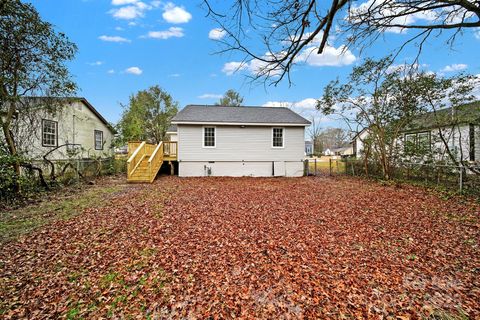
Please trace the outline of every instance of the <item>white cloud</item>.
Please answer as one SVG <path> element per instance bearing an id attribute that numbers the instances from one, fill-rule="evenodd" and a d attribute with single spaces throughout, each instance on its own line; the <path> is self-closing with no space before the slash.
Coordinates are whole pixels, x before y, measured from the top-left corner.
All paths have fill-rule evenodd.
<path id="1" fill-rule="evenodd" d="M 227 62 L 229 63 L 225 63 L 223 69 L 222 67 L 222 72 L 223 72 L 227 75 L 233 75 L 236 71 L 243 70 L 248 68 L 248 66 L 246 63 L 240 62 Z"/>
<path id="2" fill-rule="evenodd" d="M 113 69 L 111 69 L 106 72 L 109 74 L 114 74 L 115 72 L 115 70 Z"/>
<path id="3" fill-rule="evenodd" d="M 342 66 L 349 65 L 356 61 L 357 59 L 354 54 L 343 46 L 337 48 L 327 45 L 322 54 L 317 54 L 318 47 L 314 46 L 310 46 L 300 53 L 295 60 L 296 63 L 305 63 L 312 66 Z M 261 76 L 277 76 L 283 71 L 280 69 L 269 69 L 273 66 L 262 60 L 254 59 L 248 62 L 229 62 L 224 65 L 222 72 L 229 76 L 240 70 L 248 70 L 252 75 Z M 268 53 L 263 56 L 266 60 L 272 60 L 271 54 Z M 277 54 L 279 59 L 283 53 L 281 52 Z"/>
<path id="4" fill-rule="evenodd" d="M 123 31 L 125 30 L 121 27 L 117 27 L 119 26 L 115 27 L 115 30 L 118 31 Z"/>
<path id="5" fill-rule="evenodd" d="M 209 38 L 213 40 L 219 40 L 225 37 L 227 33 L 226 31 L 220 28 L 217 28 L 210 30 L 209 34 Z"/>
<path id="6" fill-rule="evenodd" d="M 452 72 L 461 71 L 467 69 L 468 65 L 464 64 L 451 64 L 453 65 L 448 65 L 444 67 L 444 68 L 439 71 L 443 72 Z"/>
<path id="7" fill-rule="evenodd" d="M 223 97 L 223 95 L 221 94 L 214 94 L 210 93 L 207 93 L 203 94 L 199 96 L 198 97 L 198 98 L 203 99 L 219 99 Z"/>
<path id="8" fill-rule="evenodd" d="M 306 98 L 297 102 L 283 101 L 268 101 L 261 106 L 268 107 L 281 107 L 288 108 L 294 111 L 302 116 L 307 119 L 310 120 L 314 118 L 316 122 L 330 122 L 334 120 L 327 116 L 323 115 L 320 111 L 316 109 L 317 99 L 313 98 Z"/>
<path id="9" fill-rule="evenodd" d="M 169 77 L 172 77 L 177 78 L 181 76 L 179 73 L 172 73 L 174 74 L 170 74 Z"/>
<path id="10" fill-rule="evenodd" d="M 140 75 L 144 72 L 138 67 L 130 67 L 125 70 L 126 73 L 137 75 Z"/>
<path id="11" fill-rule="evenodd" d="M 353 6 L 349 11 L 349 15 L 354 15 L 358 17 L 367 13 L 373 12 L 373 16 L 376 18 L 388 17 L 395 16 L 397 13 L 405 10 L 405 3 L 392 1 L 390 6 L 381 6 L 384 4 L 384 0 L 369 0 L 362 3 L 358 6 Z M 389 24 L 410 25 L 420 20 L 429 21 L 433 21 L 438 18 L 439 14 L 431 10 L 429 11 L 418 12 L 404 16 L 395 17 L 389 20 Z M 393 33 L 405 33 L 407 30 L 397 27 L 393 27 L 391 28 L 384 28 L 383 31 Z M 351 16 L 347 16 L 346 20 L 351 19 L 356 20 Z"/>
<path id="12" fill-rule="evenodd" d="M 129 4 L 133 4 L 139 1 L 137 0 L 113 0 L 111 1 L 112 5 L 119 6 Z"/>
<path id="13" fill-rule="evenodd" d="M 356 61 L 357 58 L 355 56 L 350 50 L 346 49 L 343 45 L 337 48 L 327 45 L 324 49 L 323 54 L 317 54 L 318 47 L 313 46 L 309 47 L 304 50 L 300 54 L 297 58 L 297 62 L 304 62 L 312 66 L 342 66 L 349 65 Z"/>
<path id="14" fill-rule="evenodd" d="M 269 101 L 262 105 L 268 107 L 282 107 L 291 108 L 299 110 L 316 110 L 317 100 L 318 99 L 312 98 L 307 98 L 297 102 L 279 101 Z"/>
<path id="15" fill-rule="evenodd" d="M 144 16 L 146 11 L 152 8 L 148 5 L 140 1 L 136 1 L 133 5 L 130 5 L 122 7 L 117 9 L 113 9 L 109 11 L 112 15 L 114 17 L 118 19 L 123 19 L 128 20 L 140 18 Z"/>
<path id="16" fill-rule="evenodd" d="M 167 30 L 159 31 L 149 31 L 147 35 L 142 37 L 158 39 L 164 39 L 162 40 L 168 39 L 172 37 L 182 37 L 184 36 L 183 29 L 179 27 L 171 27 Z"/>
<path id="17" fill-rule="evenodd" d="M 93 62 L 87 63 L 88 65 L 93 66 L 99 66 L 103 64 L 103 62 L 101 61 L 97 61 Z"/>
<path id="18" fill-rule="evenodd" d="M 474 34 L 475 38 L 480 40 L 480 28 L 476 28 L 474 31 Z"/>
<path id="19" fill-rule="evenodd" d="M 131 40 L 118 36 L 111 36 L 103 35 L 99 37 L 100 40 L 108 42 L 116 42 L 120 43 L 125 42 L 131 42 Z"/>
<path id="20" fill-rule="evenodd" d="M 175 24 L 186 23 L 190 21 L 192 17 L 192 15 L 182 7 L 177 6 L 170 2 L 165 5 L 164 10 L 162 16 L 167 22 Z"/>

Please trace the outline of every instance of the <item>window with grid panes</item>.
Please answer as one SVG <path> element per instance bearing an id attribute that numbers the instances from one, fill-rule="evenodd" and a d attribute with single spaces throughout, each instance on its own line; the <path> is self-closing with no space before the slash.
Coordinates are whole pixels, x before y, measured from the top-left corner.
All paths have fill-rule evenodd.
<path id="1" fill-rule="evenodd" d="M 98 150 L 102 150 L 103 148 L 103 132 L 98 130 L 96 130 L 94 131 L 94 135 L 95 149 Z"/>
<path id="2" fill-rule="evenodd" d="M 57 122 L 55 121 L 43 119 L 42 122 L 42 145 L 45 146 L 56 146 L 57 144 Z"/>
<path id="3" fill-rule="evenodd" d="M 273 133 L 272 139 L 273 137 L 272 146 L 275 147 L 283 147 L 284 145 L 284 138 L 283 133 L 284 135 L 284 129 L 282 128 L 273 128 L 273 130 L 272 135 Z"/>
<path id="4" fill-rule="evenodd" d="M 215 147 L 215 127 L 204 127 L 204 147 Z"/>

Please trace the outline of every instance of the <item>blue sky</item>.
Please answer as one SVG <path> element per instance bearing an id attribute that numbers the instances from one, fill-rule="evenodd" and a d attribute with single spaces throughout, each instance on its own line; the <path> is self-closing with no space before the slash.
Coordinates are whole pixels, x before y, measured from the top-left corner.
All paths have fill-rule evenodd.
<path id="1" fill-rule="evenodd" d="M 231 88 L 240 92 L 246 105 L 294 105 L 294 109 L 307 117 L 311 117 L 315 97 L 319 99 L 326 84 L 337 77 L 345 78 L 354 66 L 362 62 L 363 58 L 370 56 L 379 58 L 386 55 L 408 38 L 408 33 L 388 32 L 373 46 L 360 54 L 355 48 L 340 57 L 341 40 L 333 40 L 326 56 L 309 58 L 292 71 L 293 85 L 284 82 L 276 87 L 251 84 L 246 77 L 254 65 L 232 74 L 232 69 L 243 57 L 236 53 L 214 54 L 219 48 L 218 42 L 211 39 L 223 35 L 213 30 L 219 27 L 206 14 L 205 9 L 201 7 L 201 0 L 185 1 L 115 0 L 36 0 L 31 1 L 40 13 L 43 19 L 55 25 L 57 30 L 65 33 L 80 47 L 76 58 L 70 65 L 71 71 L 80 89 L 78 95 L 86 97 L 110 122 L 115 123 L 119 120 L 122 110 L 120 103 L 126 104 L 131 94 L 157 84 L 169 92 L 182 107 L 188 104 L 213 104 L 222 93 Z M 450 75 L 459 70 L 480 75 L 480 30 L 467 30 L 458 39 L 453 50 L 444 43 L 445 35 L 439 38 L 431 38 L 423 51 L 420 62 L 427 70 Z M 408 61 L 414 56 L 415 48 L 409 48 L 400 55 L 399 62 Z M 337 122 L 324 119 L 322 126 L 339 126 Z"/>

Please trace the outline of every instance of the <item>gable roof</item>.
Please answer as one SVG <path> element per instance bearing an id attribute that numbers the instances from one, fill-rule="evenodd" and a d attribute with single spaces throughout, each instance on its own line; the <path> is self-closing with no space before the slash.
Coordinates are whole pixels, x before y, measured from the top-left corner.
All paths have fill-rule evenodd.
<path id="1" fill-rule="evenodd" d="M 82 97 L 25 97 L 22 99 L 28 99 L 29 101 L 33 101 L 34 105 L 41 107 L 43 103 L 51 103 L 55 101 L 59 101 L 60 103 L 67 102 L 65 103 L 74 102 L 82 102 L 101 122 L 106 125 L 109 130 L 113 133 L 116 133 L 116 130 L 112 126 L 93 106 L 86 98 Z"/>
<path id="2" fill-rule="evenodd" d="M 443 127 L 455 124 L 480 124 L 480 101 L 477 101 L 454 107 L 441 109 L 434 112 L 429 112 L 419 116 L 410 122 L 403 131 L 413 131 L 434 128 Z"/>
<path id="3" fill-rule="evenodd" d="M 239 124 L 262 125 L 275 125 L 306 126 L 310 125 L 310 122 L 288 108 L 280 107 L 238 106 L 240 107 L 222 106 L 194 105 L 186 105 L 172 120 L 172 124 L 222 124 L 226 125 Z"/>
<path id="4" fill-rule="evenodd" d="M 177 131 L 177 125 L 175 124 L 171 124 L 168 128 L 166 132 L 169 133 L 176 133 Z"/>

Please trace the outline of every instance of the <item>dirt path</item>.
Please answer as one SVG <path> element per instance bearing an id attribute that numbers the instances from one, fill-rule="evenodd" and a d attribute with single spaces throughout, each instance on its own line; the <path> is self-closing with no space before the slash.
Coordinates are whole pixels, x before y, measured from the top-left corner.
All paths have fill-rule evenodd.
<path id="1" fill-rule="evenodd" d="M 3 317 L 49 318 L 63 316 L 69 318 L 115 317 L 190 318 L 329 318 L 394 318 L 401 316 L 416 318 L 429 315 L 480 318 L 480 208 L 474 204 L 442 199 L 418 188 L 385 186 L 361 180 L 320 178 L 194 178 L 162 177 L 152 185 L 140 186 L 112 196 L 102 208 L 88 208 L 72 219 L 53 223 L 1 248 L 0 271 L 0 311 Z"/>

